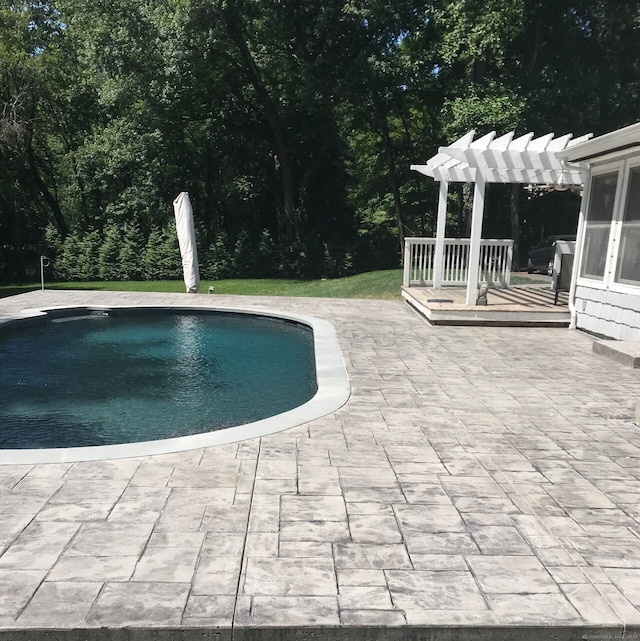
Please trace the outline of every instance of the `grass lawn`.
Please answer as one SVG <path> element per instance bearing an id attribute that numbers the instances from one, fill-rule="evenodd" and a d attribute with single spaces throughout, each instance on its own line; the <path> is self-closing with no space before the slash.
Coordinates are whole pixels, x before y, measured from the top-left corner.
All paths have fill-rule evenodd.
<path id="1" fill-rule="evenodd" d="M 403 273 L 401 269 L 370 272 L 342 278 L 322 280 L 258 279 L 232 279 L 216 281 L 202 281 L 199 293 L 208 293 L 208 286 L 213 286 L 217 294 L 313 297 L 387 299 L 399 299 Z M 45 289 L 83 289 L 103 291 L 179 292 L 185 292 L 183 280 L 174 281 L 151 281 L 83 282 L 45 283 Z M 40 288 L 40 284 L 27 284 L 23 285 L 0 285 L 0 297 L 10 296 Z M 534 277 L 530 278 L 514 275 L 511 280 L 512 284 L 523 284 L 544 282 Z"/>

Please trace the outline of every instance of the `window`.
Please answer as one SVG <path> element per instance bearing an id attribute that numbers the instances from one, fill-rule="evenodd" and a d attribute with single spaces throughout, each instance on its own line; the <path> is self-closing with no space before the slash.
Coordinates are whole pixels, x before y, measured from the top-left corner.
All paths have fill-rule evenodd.
<path id="1" fill-rule="evenodd" d="M 591 279 L 603 280 L 605 269 L 618 177 L 618 171 L 594 176 L 592 180 L 591 189 L 586 217 L 583 257 L 580 276 Z"/>
<path id="2" fill-rule="evenodd" d="M 635 285 L 640 285 L 640 167 L 634 167 L 630 169 L 627 194 L 625 207 L 623 215 L 616 273 L 616 282 Z"/>

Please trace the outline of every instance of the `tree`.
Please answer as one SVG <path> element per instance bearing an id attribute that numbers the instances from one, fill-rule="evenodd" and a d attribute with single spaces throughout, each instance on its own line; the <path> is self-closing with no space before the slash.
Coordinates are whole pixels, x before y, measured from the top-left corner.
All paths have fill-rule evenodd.
<path id="1" fill-rule="evenodd" d="M 56 64 L 56 39 L 60 37 L 60 26 L 55 9 L 44 3 L 4 4 L 0 8 L 0 135 L 0 223 L 12 241 L 12 275 L 19 278 L 25 275 L 25 253 L 40 241 L 35 229 L 43 229 L 50 218 L 62 234 L 66 233 L 66 225 L 56 197 L 56 172 L 50 160 L 47 138 L 42 133 L 41 123 L 48 120 L 46 105 L 50 88 L 49 72 Z"/>
<path id="2" fill-rule="evenodd" d="M 100 248 L 98 257 L 99 271 L 99 275 L 102 280 L 112 281 L 120 278 L 121 273 L 119 265 L 119 261 L 120 249 L 122 245 L 122 234 L 117 224 L 111 221 L 105 226 L 104 233 L 104 239 Z"/>
<path id="3" fill-rule="evenodd" d="M 142 254 L 144 247 L 144 239 L 137 223 L 135 219 L 126 225 L 118 257 L 120 276 L 121 280 L 139 280 L 143 275 Z"/>
<path id="4" fill-rule="evenodd" d="M 144 250 L 143 258 L 144 276 L 146 280 L 177 279 L 182 276 L 182 264 L 174 222 L 165 228 L 152 230 Z"/>
<path id="5" fill-rule="evenodd" d="M 634 4 L 603 0 L 497 0 L 371 1 L 347 0 L 218 0 L 108 0 L 56 0 L 0 4 L 0 275 L 7 280 L 25 274 L 46 246 L 46 227 L 55 226 L 62 242 L 72 235 L 66 256 L 73 256 L 74 243 L 91 247 L 96 236 L 132 232 L 122 251 L 126 270 L 116 275 L 114 249 L 102 267 L 113 277 L 136 275 L 136 248 L 145 245 L 145 274 L 175 274 L 175 245 L 167 226 L 172 222 L 171 202 L 182 190 L 190 193 L 204 257 L 215 273 L 225 273 L 230 263 L 223 253 L 239 245 L 249 247 L 254 257 L 266 256 L 278 273 L 310 276 L 398 265 L 404 236 L 434 233 L 437 186 L 408 169 L 466 130 L 601 133 L 637 119 L 640 67 L 637 57 L 640 9 Z M 487 224 L 500 235 L 524 236 L 519 190 L 495 190 L 496 217 Z M 453 208 L 452 226 L 464 231 L 465 207 Z"/>

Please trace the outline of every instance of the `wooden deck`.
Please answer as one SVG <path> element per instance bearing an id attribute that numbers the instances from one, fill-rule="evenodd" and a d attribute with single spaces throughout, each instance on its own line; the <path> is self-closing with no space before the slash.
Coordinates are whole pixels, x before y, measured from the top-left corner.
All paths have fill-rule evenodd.
<path id="1" fill-rule="evenodd" d="M 436 290 L 428 287 L 402 287 L 402 297 L 433 325 L 484 325 L 519 326 L 543 326 L 568 327 L 570 320 L 567 292 L 560 292 L 558 304 L 554 306 L 554 293 L 548 285 L 543 286 L 514 286 L 508 289 L 489 289 L 486 306 L 465 306 L 466 287 L 450 287 Z"/>

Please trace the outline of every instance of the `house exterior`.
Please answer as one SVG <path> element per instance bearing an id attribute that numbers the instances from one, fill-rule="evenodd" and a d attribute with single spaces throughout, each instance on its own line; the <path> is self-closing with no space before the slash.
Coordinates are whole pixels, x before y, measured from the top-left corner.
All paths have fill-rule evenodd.
<path id="1" fill-rule="evenodd" d="M 577 233 L 576 252 L 569 300 L 573 326 L 610 338 L 626 341 L 640 341 L 640 122 L 630 126 L 581 143 L 556 153 L 569 169 L 583 167 L 588 170 Z"/>

